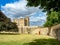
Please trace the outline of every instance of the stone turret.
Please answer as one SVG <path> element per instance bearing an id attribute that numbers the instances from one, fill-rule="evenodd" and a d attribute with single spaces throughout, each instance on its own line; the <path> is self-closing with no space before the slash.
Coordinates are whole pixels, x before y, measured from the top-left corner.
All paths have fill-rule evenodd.
<path id="1" fill-rule="evenodd" d="M 25 20 L 25 26 L 29 26 L 29 17 L 26 17 Z"/>
<path id="2" fill-rule="evenodd" d="M 20 18 L 19 20 L 20 26 L 25 26 L 24 18 Z"/>
<path id="3" fill-rule="evenodd" d="M 19 33 L 24 33 L 26 30 L 26 26 L 29 26 L 29 17 L 26 17 L 26 18 L 14 19 L 13 22 L 15 22 L 17 24 L 19 31 Z"/>
<path id="4" fill-rule="evenodd" d="M 25 18 L 16 19 L 12 20 L 18 25 L 16 26 L 29 26 L 29 17 L 27 17 Z"/>

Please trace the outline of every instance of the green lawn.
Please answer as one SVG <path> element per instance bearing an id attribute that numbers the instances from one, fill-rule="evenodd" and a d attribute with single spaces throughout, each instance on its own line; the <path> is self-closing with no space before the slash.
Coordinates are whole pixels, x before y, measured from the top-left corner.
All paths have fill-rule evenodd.
<path id="1" fill-rule="evenodd" d="M 4 35 L 0 34 L 0 45 L 60 45 L 60 42 L 52 37 L 39 35 L 23 35 L 25 34 L 19 35 Z"/>

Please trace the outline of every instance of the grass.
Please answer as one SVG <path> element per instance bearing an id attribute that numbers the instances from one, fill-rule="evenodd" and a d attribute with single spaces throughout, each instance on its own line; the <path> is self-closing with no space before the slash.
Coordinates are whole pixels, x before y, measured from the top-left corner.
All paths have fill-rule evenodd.
<path id="1" fill-rule="evenodd" d="M 0 34 L 0 45 L 60 45 L 60 41 L 57 40 L 52 37 L 48 36 L 36 35 L 23 35 L 25 34 L 19 35 L 6 35 L 2 34 L 4 35 Z"/>

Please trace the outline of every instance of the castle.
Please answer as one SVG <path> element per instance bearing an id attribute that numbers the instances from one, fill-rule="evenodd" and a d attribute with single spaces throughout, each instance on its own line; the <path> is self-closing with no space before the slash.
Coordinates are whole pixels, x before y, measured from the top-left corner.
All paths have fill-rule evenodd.
<path id="1" fill-rule="evenodd" d="M 44 28 L 37 26 L 30 26 L 29 17 L 25 17 L 27 18 L 14 19 L 13 22 L 15 22 L 18 27 L 19 31 L 20 34 L 24 33 L 25 34 L 40 34 L 40 31 L 43 30 L 48 30 L 48 28 Z M 46 34 L 47 34 L 47 33 L 46 32 Z"/>
<path id="2" fill-rule="evenodd" d="M 35 26 L 30 26 L 29 22 L 30 24 L 29 19 L 29 17 L 25 17 L 27 18 L 14 19 L 13 22 L 15 22 L 18 27 L 19 31 L 17 31 L 21 34 L 36 34 L 43 35 L 47 35 L 49 32 L 50 31 L 50 36 L 57 37 L 60 41 L 60 34 L 59 36 L 60 32 L 60 24 L 56 25 L 51 27 L 51 31 L 50 29 L 49 31 L 49 27 L 45 27 Z"/>

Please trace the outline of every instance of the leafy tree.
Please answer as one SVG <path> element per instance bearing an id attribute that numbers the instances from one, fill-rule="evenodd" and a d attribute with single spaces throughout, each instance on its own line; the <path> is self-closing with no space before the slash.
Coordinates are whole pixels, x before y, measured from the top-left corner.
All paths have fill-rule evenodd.
<path id="1" fill-rule="evenodd" d="M 47 23 L 48 23 L 49 20 L 51 24 L 49 26 L 52 26 L 60 23 L 60 10 L 59 12 L 53 11 L 52 10 L 50 14 L 46 14 L 48 15 L 47 20 L 46 24 Z M 49 25 L 45 25 L 47 26 Z"/>
<path id="2" fill-rule="evenodd" d="M 60 17 L 58 13 L 59 12 L 53 11 L 52 10 L 51 14 L 48 14 L 47 20 L 44 26 L 49 26 L 47 27 L 55 25 L 59 23 L 60 23 L 59 18 L 60 20 L 59 16 Z"/>
<path id="3" fill-rule="evenodd" d="M 39 7 L 45 10 L 43 11 L 51 12 L 49 11 L 53 8 L 54 11 L 60 11 L 60 0 L 26 0 L 28 1 L 27 6 L 36 6 L 34 7 L 41 6 Z"/>
<path id="4" fill-rule="evenodd" d="M 10 22 L 12 21 L 8 18 L 0 11 L 0 31 L 18 31 L 18 27 L 17 27 L 16 23 Z"/>
<path id="5" fill-rule="evenodd" d="M 52 10 L 50 14 L 46 14 L 48 15 L 46 23 L 44 25 L 45 27 L 49 27 L 49 31 L 48 36 L 50 34 L 51 26 L 52 26 L 56 25 L 60 23 L 60 12 L 53 11 Z"/>

